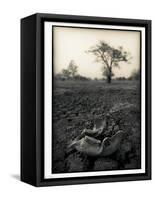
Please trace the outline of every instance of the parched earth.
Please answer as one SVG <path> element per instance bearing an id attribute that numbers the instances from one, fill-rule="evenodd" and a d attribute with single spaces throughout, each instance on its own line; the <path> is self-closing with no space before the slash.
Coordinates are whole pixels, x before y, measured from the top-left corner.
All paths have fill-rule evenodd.
<path id="1" fill-rule="evenodd" d="M 140 87 L 138 81 L 113 81 L 113 83 L 109 84 L 97 81 L 87 81 L 83 82 L 73 81 L 57 81 L 54 86 L 53 101 L 53 125 L 52 148 L 52 173 L 59 173 L 76 172 L 87 171 L 120 170 L 127 169 L 137 169 L 141 167 L 141 133 L 140 126 L 141 128 L 140 119 Z M 107 113 L 110 117 L 109 118 L 106 136 L 110 136 L 119 130 L 123 130 L 124 133 L 124 137 L 117 151 L 110 156 L 99 158 L 92 158 L 76 151 L 67 154 L 67 145 L 73 140 L 82 132 L 84 128 L 93 128 L 94 122 L 101 121 Z"/>

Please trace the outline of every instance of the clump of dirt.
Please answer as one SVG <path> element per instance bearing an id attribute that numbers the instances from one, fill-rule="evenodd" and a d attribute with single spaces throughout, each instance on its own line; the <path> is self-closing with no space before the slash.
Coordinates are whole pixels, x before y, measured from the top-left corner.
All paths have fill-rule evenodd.
<path id="1" fill-rule="evenodd" d="M 97 159 L 94 164 L 93 170 L 97 171 L 106 170 L 113 170 L 118 169 L 118 162 L 113 159 L 107 158 L 99 158 L 101 159 Z"/>

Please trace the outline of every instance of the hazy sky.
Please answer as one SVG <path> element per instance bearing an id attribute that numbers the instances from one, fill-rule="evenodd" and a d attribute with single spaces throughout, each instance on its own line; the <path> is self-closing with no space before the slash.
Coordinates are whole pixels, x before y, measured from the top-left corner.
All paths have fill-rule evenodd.
<path id="1" fill-rule="evenodd" d="M 61 72 L 62 69 L 67 67 L 70 61 L 74 60 L 78 67 L 78 74 L 88 77 L 95 78 L 95 77 L 100 78 L 102 77 L 101 69 L 103 64 L 95 62 L 96 57 L 92 54 L 85 52 L 95 45 L 101 40 L 108 42 L 112 46 L 116 48 L 119 46 L 123 46 L 124 50 L 130 52 L 132 57 L 133 57 L 130 64 L 124 63 L 120 63 L 120 68 L 112 68 L 116 78 L 117 77 L 122 76 L 129 77 L 132 71 L 139 68 L 140 62 L 140 33 L 136 31 L 127 31 L 95 29 L 80 28 L 58 27 L 54 27 L 54 71 L 56 74 Z"/>

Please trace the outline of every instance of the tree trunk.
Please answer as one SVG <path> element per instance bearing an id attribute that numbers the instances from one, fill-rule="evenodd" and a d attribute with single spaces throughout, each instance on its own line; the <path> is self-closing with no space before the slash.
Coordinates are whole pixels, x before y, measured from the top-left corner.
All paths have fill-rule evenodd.
<path id="1" fill-rule="evenodd" d="M 111 76 L 107 76 L 107 83 L 111 83 Z"/>

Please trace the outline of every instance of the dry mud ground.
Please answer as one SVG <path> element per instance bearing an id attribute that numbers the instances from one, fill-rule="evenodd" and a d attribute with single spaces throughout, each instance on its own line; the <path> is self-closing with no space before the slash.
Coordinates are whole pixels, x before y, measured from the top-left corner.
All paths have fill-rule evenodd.
<path id="1" fill-rule="evenodd" d="M 140 88 L 139 81 L 113 81 L 110 85 L 104 82 L 94 81 L 86 81 L 82 82 L 78 81 L 55 81 L 53 88 L 53 124 L 52 147 L 52 173 L 63 173 L 72 172 L 89 171 L 112 170 L 137 169 L 141 167 L 141 145 L 140 143 L 141 139 L 140 120 L 141 116 L 140 107 Z M 70 155 L 66 155 L 67 146 L 73 139 L 79 135 L 84 128 L 89 128 L 89 122 L 93 122 L 96 119 L 100 119 L 106 113 L 111 113 L 111 120 L 117 123 L 119 122 L 119 129 L 124 131 L 124 138 L 120 145 L 119 149 L 111 156 L 100 158 L 92 158 L 77 152 L 71 153 Z"/>

